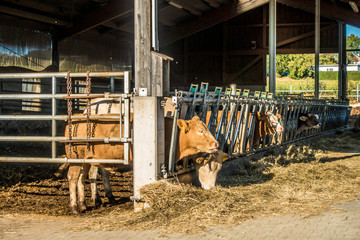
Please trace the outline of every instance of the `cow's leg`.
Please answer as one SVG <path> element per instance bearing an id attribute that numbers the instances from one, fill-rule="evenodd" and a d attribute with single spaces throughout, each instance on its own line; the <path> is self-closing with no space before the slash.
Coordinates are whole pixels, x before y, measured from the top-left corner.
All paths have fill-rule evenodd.
<path id="1" fill-rule="evenodd" d="M 74 214 L 78 214 L 77 197 L 77 184 L 79 179 L 81 167 L 80 165 L 71 165 L 69 166 L 68 175 L 69 186 L 70 204 L 70 208 L 72 213 Z"/>
<path id="2" fill-rule="evenodd" d="M 105 194 L 105 195 L 108 199 L 110 203 L 116 202 L 115 201 L 115 199 L 112 193 L 112 191 L 109 178 L 109 171 L 103 168 L 101 168 L 102 181 L 104 186 Z"/>
<path id="3" fill-rule="evenodd" d="M 97 180 L 98 170 L 98 166 L 92 165 L 91 166 L 89 172 L 89 177 L 91 189 L 91 199 L 95 207 L 96 208 L 100 207 L 102 203 L 100 198 L 97 186 Z"/>
<path id="4" fill-rule="evenodd" d="M 85 181 L 88 174 L 90 168 L 90 164 L 84 164 L 80 170 L 80 174 L 79 176 L 77 189 L 78 191 L 78 199 L 79 197 L 78 205 L 79 211 L 82 212 L 86 211 L 85 196 Z"/>

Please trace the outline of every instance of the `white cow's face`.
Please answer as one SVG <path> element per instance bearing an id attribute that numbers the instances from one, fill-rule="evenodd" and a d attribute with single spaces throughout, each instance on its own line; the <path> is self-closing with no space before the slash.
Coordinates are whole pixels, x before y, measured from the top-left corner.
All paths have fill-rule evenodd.
<path id="1" fill-rule="evenodd" d="M 196 172 L 200 182 L 202 188 L 207 190 L 210 189 L 215 186 L 218 172 L 221 170 L 222 166 L 222 162 L 228 158 L 229 158 L 229 156 L 221 151 L 218 152 L 214 154 L 209 154 L 205 157 L 201 157 L 197 159 L 196 158 L 195 164 Z"/>
<path id="2" fill-rule="evenodd" d="M 280 114 L 276 114 L 276 115 L 270 111 L 267 111 L 266 114 L 269 118 L 269 121 L 271 125 L 275 130 L 276 128 L 276 132 L 279 133 L 283 132 L 284 130 L 284 129 L 280 122 L 281 116 Z"/>

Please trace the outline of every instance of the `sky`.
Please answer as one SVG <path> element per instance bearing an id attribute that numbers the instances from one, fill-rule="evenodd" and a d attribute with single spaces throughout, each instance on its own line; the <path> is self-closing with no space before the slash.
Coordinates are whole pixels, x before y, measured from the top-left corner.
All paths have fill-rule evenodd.
<path id="1" fill-rule="evenodd" d="M 352 34 L 353 34 L 360 37 L 360 29 L 349 25 L 346 25 L 346 32 L 347 34 L 345 35 L 350 36 Z"/>

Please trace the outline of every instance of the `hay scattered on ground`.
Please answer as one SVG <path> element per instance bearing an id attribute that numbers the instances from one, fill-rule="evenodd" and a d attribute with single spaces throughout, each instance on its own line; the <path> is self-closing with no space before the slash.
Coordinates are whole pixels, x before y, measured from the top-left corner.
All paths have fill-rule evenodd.
<path id="1" fill-rule="evenodd" d="M 349 132 L 338 136 L 319 140 L 314 144 L 296 144 L 271 152 L 261 159 L 252 163 L 248 169 L 240 169 L 234 176 L 218 179 L 218 186 L 208 191 L 189 185 L 162 181 L 148 186 L 142 190 L 143 198 L 149 203 L 150 207 L 140 213 L 130 213 L 124 209 L 116 210 L 104 217 L 94 218 L 85 222 L 84 229 L 109 230 L 126 229 L 143 230 L 156 228 L 170 232 L 192 233 L 204 230 L 208 226 L 220 224 L 231 224 L 236 223 L 259 216 L 298 214 L 306 217 L 318 214 L 330 209 L 332 204 L 341 201 L 354 201 L 360 192 L 360 158 L 345 153 L 351 144 L 351 152 L 360 152 L 358 143 L 359 139 L 358 132 Z M 325 151 L 320 149 L 326 144 Z M 328 142 L 335 145 L 329 146 Z M 354 146 L 350 142 L 355 142 Z M 338 152 L 334 153 L 335 148 Z"/>

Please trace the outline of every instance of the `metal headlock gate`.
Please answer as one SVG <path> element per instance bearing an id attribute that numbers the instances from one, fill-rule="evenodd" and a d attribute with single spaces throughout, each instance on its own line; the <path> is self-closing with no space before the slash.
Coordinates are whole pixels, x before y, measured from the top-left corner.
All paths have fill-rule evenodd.
<path id="1" fill-rule="evenodd" d="M 192 84 L 189 91 L 176 91 L 171 103 L 176 106 L 174 114 L 174 121 L 169 158 L 168 171 L 171 175 L 175 170 L 175 159 L 174 161 L 177 131 L 176 120 L 180 118 L 190 119 L 196 114 L 203 121 L 207 124 L 208 128 L 220 144 L 220 149 L 235 157 L 237 157 L 264 150 L 277 145 L 294 142 L 312 136 L 318 135 L 322 132 L 329 131 L 345 127 L 348 125 L 351 109 L 347 102 L 343 102 L 332 100 L 319 100 L 309 99 L 295 95 L 286 95 L 273 97 L 272 93 L 237 89 L 235 85 L 224 90 L 220 87 L 216 87 L 213 92 L 208 91 L 208 83 L 200 83 L 202 85 Z M 276 133 L 266 136 L 260 144 L 256 143 L 256 147 L 253 147 L 253 142 L 255 123 L 255 112 L 265 113 L 268 110 L 281 115 L 281 119 L 284 130 L 281 134 Z M 323 125 L 318 129 L 312 129 L 306 130 L 300 134 L 296 134 L 298 119 L 300 113 L 310 113 L 319 115 L 319 122 Z"/>
<path id="2" fill-rule="evenodd" d="M 39 94 L 0 94 L 0 101 L 12 99 L 22 100 L 27 99 L 46 99 L 51 100 L 51 115 L 0 115 L 0 120 L 8 121 L 17 120 L 27 120 L 31 121 L 46 120 L 51 121 L 51 136 L 0 136 L 0 141 L 7 142 L 51 142 L 51 156 L 45 158 L 37 157 L 14 157 L 0 156 L 0 162 L 28 162 L 51 163 L 120 163 L 127 164 L 130 159 L 130 144 L 131 140 L 130 133 L 130 98 L 132 95 L 130 92 L 130 73 L 126 71 L 124 72 L 102 72 L 72 73 L 68 72 L 50 73 L 29 73 L 7 74 L 0 74 L 0 79 L 27 79 L 31 78 L 44 79 L 51 79 L 51 93 Z M 57 129 L 56 122 L 58 121 L 73 120 L 84 120 L 111 119 L 124 124 L 124 130 L 120 129 L 120 138 L 81 138 L 73 137 L 70 139 L 63 136 L 56 136 Z M 124 159 L 75 159 L 66 157 L 62 158 L 57 157 L 56 146 L 57 142 L 80 142 L 115 143 L 120 142 L 124 144 Z M 120 110 L 120 114 L 102 115 L 90 115 L 86 114 L 80 115 L 71 115 L 72 106 L 70 106 L 73 99 L 90 99 L 92 98 L 107 98 L 119 101 Z M 91 84 L 90 78 L 109 78 L 112 91 L 115 88 L 114 85 L 115 78 L 121 78 L 123 81 L 123 87 L 124 93 L 113 93 L 107 92 L 99 94 L 90 94 L 90 91 L 83 94 L 72 94 L 71 89 L 72 79 L 84 79 L 88 79 L 87 84 Z M 57 104 L 59 100 L 67 100 L 70 111 L 70 115 L 57 115 Z M 59 80 L 67 79 L 68 89 L 68 93 L 57 93 L 59 85 Z"/>

